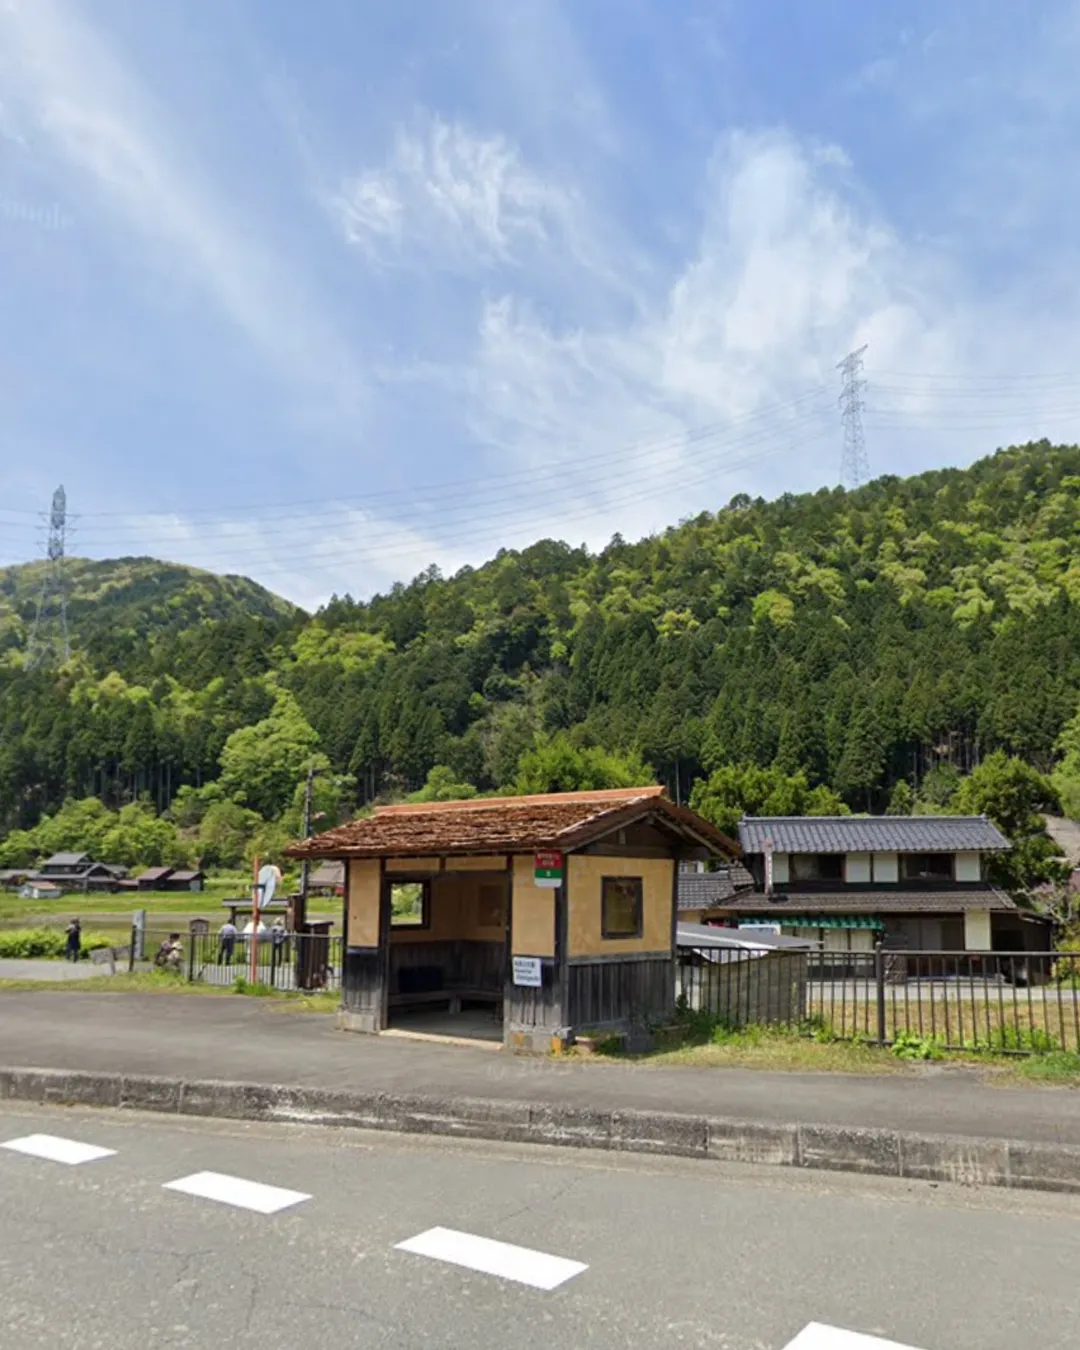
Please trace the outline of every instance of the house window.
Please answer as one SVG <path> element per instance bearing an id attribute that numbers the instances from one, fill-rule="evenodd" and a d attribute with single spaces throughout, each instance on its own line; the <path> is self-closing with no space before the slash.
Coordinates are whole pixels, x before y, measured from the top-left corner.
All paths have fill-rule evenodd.
<path id="1" fill-rule="evenodd" d="M 643 883 L 641 877 L 604 877 L 602 881 L 602 937 L 606 939 L 637 938 L 643 935 Z"/>
<path id="2" fill-rule="evenodd" d="M 403 881 L 390 883 L 391 912 L 391 927 L 426 928 L 430 926 L 430 883 L 426 881 Z"/>
<path id="3" fill-rule="evenodd" d="M 953 881 L 953 855 L 948 853 L 932 853 L 930 854 L 906 854 L 901 857 L 901 870 L 903 879 L 907 881 Z"/>
<path id="4" fill-rule="evenodd" d="M 821 881 L 844 881 L 844 854 L 792 854 L 790 862 L 790 874 L 793 882 Z"/>

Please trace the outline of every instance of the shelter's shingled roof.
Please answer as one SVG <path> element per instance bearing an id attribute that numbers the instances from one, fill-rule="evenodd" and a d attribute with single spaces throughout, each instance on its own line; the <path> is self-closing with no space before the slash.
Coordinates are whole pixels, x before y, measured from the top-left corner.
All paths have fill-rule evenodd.
<path id="1" fill-rule="evenodd" d="M 659 785 L 635 788 L 378 807 L 371 817 L 354 821 L 288 848 L 288 856 L 323 858 L 492 854 L 529 851 L 540 848 L 573 848 L 647 815 L 655 815 L 674 830 L 722 854 L 738 855 L 738 846 L 693 812 L 668 801 Z"/>
<path id="2" fill-rule="evenodd" d="M 884 852 L 920 853 L 970 851 L 1004 851 L 1010 848 L 1008 841 L 985 816 L 884 816 L 880 817 L 835 816 L 831 817 L 744 817 L 739 826 L 740 840 L 745 854 L 762 854 L 769 839 L 777 853 L 843 853 Z"/>
<path id="3" fill-rule="evenodd" d="M 778 922 L 783 922 L 785 913 L 803 915 L 816 913 L 829 914 L 845 913 L 860 914 L 919 912 L 924 913 L 954 913 L 972 909 L 1015 910 L 1017 906 L 1006 893 L 994 887 L 973 885 L 969 888 L 951 886 L 946 889 L 928 889 L 894 890 L 850 887 L 838 892 L 798 891 L 776 894 L 771 898 L 759 892 L 735 896 L 726 907 L 738 914 L 770 915 Z"/>

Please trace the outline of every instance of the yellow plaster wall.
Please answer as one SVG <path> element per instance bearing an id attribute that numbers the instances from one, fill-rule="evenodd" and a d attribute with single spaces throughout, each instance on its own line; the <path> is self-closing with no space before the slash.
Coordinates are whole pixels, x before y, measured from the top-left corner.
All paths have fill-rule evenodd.
<path id="1" fill-rule="evenodd" d="M 438 857 L 400 857 L 398 858 L 387 858 L 385 864 L 385 871 L 389 874 L 399 873 L 404 874 L 430 873 L 440 871 L 442 860 Z"/>
<path id="2" fill-rule="evenodd" d="M 512 954 L 545 957 L 552 957 L 555 953 L 555 906 L 557 893 L 556 889 L 536 887 L 534 880 L 534 856 L 530 854 L 514 856 L 511 948 Z"/>
<path id="3" fill-rule="evenodd" d="M 671 946 L 674 859 L 607 857 L 572 853 L 568 858 L 568 957 L 603 955 L 651 951 L 670 952 Z M 642 877 L 643 887 L 643 934 L 642 938 L 606 939 L 602 937 L 602 879 L 606 876 Z"/>
<path id="4" fill-rule="evenodd" d="M 485 871 L 505 871 L 506 865 L 506 857 L 502 855 L 479 855 L 475 856 L 447 857 L 445 861 L 445 870 L 466 873 Z"/>
<path id="5" fill-rule="evenodd" d="M 347 941 L 350 946 L 363 947 L 377 947 L 379 943 L 379 924 L 381 881 L 379 861 L 375 859 L 352 859 L 347 862 Z"/>

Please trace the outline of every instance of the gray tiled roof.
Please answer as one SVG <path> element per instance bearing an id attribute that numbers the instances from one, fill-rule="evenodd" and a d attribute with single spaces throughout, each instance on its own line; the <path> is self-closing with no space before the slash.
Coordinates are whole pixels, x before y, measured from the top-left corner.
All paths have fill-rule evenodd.
<path id="1" fill-rule="evenodd" d="M 885 816 L 879 817 L 835 816 L 831 817 L 745 817 L 739 824 L 740 841 L 746 854 L 763 854 L 766 841 L 771 839 L 775 852 L 792 853 L 904 852 L 913 853 L 968 851 L 1001 851 L 1010 848 L 1008 841 L 985 816 Z"/>
<path id="2" fill-rule="evenodd" d="M 930 913 L 956 913 L 971 909 L 1016 910 L 1015 904 L 1006 893 L 996 888 L 974 886 L 969 889 L 880 890 L 851 888 L 837 892 L 791 892 L 769 898 L 760 892 L 740 896 L 730 902 L 730 908 L 740 915 L 769 913 L 781 921 L 784 913 L 804 915 L 816 913 L 831 914 L 839 913 L 864 914 L 915 912 Z"/>
<path id="3" fill-rule="evenodd" d="M 738 892 L 752 891 L 754 883 L 751 874 L 738 863 L 712 872 L 702 872 L 680 869 L 678 877 L 678 910 L 701 910 L 728 903 Z"/>

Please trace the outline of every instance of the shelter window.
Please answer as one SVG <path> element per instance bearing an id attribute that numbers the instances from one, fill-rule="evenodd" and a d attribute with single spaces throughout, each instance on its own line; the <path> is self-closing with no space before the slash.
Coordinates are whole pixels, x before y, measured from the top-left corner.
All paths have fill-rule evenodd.
<path id="1" fill-rule="evenodd" d="M 430 926 L 430 882 L 418 880 L 416 881 L 390 882 L 391 914 L 391 927 L 426 928 Z"/>
<path id="2" fill-rule="evenodd" d="M 604 939 L 639 938 L 643 933 L 643 883 L 641 877 L 604 877 L 602 883 L 602 935 Z"/>

